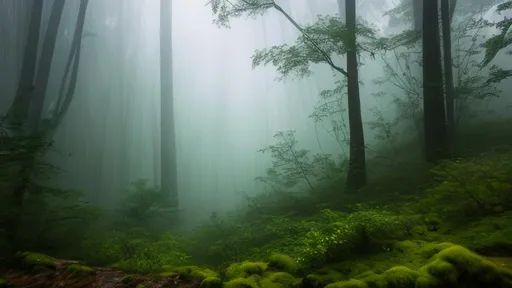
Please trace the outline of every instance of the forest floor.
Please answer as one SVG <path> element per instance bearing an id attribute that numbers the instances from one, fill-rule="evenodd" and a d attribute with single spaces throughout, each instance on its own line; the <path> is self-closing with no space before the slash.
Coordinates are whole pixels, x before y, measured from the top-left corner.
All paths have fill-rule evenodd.
<path id="1" fill-rule="evenodd" d="M 70 260 L 64 260 L 58 259 L 55 269 L 43 269 L 37 272 L 29 272 L 21 270 L 10 270 L 4 276 L 9 286 L 15 288 L 19 287 L 28 288 L 55 288 L 60 287 L 93 288 L 97 287 L 108 288 L 163 288 L 167 287 L 186 288 L 194 288 L 200 286 L 200 282 L 194 281 L 185 281 L 180 279 L 179 275 L 168 277 L 163 277 L 159 275 L 135 275 L 126 273 L 115 269 L 99 267 L 92 267 L 93 271 L 86 273 L 73 273 L 68 271 L 68 267 L 79 262 Z"/>

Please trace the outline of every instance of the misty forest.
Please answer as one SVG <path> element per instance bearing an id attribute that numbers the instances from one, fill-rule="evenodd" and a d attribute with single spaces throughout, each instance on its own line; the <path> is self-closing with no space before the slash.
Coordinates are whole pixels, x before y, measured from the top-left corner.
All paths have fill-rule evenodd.
<path id="1" fill-rule="evenodd" d="M 321 288 L 512 288 L 512 0 L 0 0 L 0 287 L 84 287 Z"/>

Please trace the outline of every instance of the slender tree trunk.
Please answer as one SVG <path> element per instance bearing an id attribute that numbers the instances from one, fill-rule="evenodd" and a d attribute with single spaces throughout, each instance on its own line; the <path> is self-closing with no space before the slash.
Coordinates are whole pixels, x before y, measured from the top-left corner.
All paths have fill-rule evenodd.
<path id="1" fill-rule="evenodd" d="M 34 132 L 38 131 L 42 113 L 51 67 L 54 54 L 54 50 L 60 23 L 62 16 L 65 0 L 54 0 L 47 30 L 45 35 L 40 60 L 38 64 L 37 76 L 35 82 L 35 86 L 29 112 L 29 126 L 31 131 Z"/>
<path id="2" fill-rule="evenodd" d="M 443 90 L 443 80 L 441 60 L 440 38 L 439 31 L 438 2 L 434 1 L 424 1 L 423 4 L 423 67 L 423 99 L 426 161 L 433 162 L 444 159 L 448 156 L 448 146 L 444 95 Z"/>
<path id="3" fill-rule="evenodd" d="M 22 67 L 18 86 L 13 105 L 9 113 L 9 119 L 11 120 L 25 122 L 29 110 L 30 100 L 32 94 L 36 69 L 37 58 L 39 43 L 40 31 L 43 5 L 44 1 L 32 1 L 32 8 L 27 39 L 26 39 L 24 55 Z"/>
<path id="4" fill-rule="evenodd" d="M 347 70 L 348 74 L 347 78 L 348 82 L 347 86 L 349 123 L 350 133 L 350 150 L 349 169 L 347 177 L 347 189 L 352 190 L 362 188 L 366 183 L 366 171 L 365 144 L 359 91 L 358 68 L 356 38 L 356 0 L 346 0 L 346 27 L 350 30 L 349 48 L 347 52 Z"/>
<path id="5" fill-rule="evenodd" d="M 52 61 L 57 34 L 65 2 L 65 0 L 55 0 L 52 9 L 48 26 L 43 44 L 43 50 L 38 65 L 37 76 L 33 93 L 29 98 L 30 104 L 28 119 L 29 128 L 27 141 L 41 141 L 38 129 L 41 118 L 42 109 Z M 32 180 L 32 176 L 36 164 L 37 151 L 31 151 L 20 164 L 19 178 L 16 183 L 13 189 L 10 200 L 10 212 L 6 221 L 7 239 L 12 253 L 17 250 L 17 237 L 24 206 L 24 198 Z M 27 43 L 27 45 L 32 45 L 32 43 Z M 31 74 L 28 71 L 26 75 Z"/>
<path id="6" fill-rule="evenodd" d="M 179 207 L 176 147 L 175 136 L 174 105 L 173 100 L 172 41 L 172 0 L 161 0 L 160 15 L 160 60 L 161 94 L 161 187 L 162 191 L 168 198 L 169 204 L 176 208 Z"/>
<path id="7" fill-rule="evenodd" d="M 451 28 L 451 20 L 454 10 L 450 2 L 455 2 L 448 0 L 441 0 L 441 9 L 443 44 L 443 52 L 444 72 L 445 80 L 446 100 L 447 130 L 450 144 L 455 132 L 455 98 L 454 91 L 453 70 L 452 61 Z"/>
<path id="8" fill-rule="evenodd" d="M 56 129 L 66 114 L 73 99 L 75 92 L 81 55 L 81 48 L 83 36 L 83 30 L 85 22 L 85 18 L 89 1 L 90 0 L 81 0 L 75 29 L 73 39 L 64 74 L 61 81 L 61 85 L 59 91 L 59 96 L 52 122 L 52 131 Z M 71 72 L 67 92 L 64 93 L 70 70 Z"/>

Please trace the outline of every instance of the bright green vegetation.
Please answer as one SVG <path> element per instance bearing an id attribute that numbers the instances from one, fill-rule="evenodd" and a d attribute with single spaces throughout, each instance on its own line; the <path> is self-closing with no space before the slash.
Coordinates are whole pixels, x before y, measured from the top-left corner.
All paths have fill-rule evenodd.
<path id="1" fill-rule="evenodd" d="M 72 264 L 68 266 L 66 270 L 71 273 L 76 274 L 94 274 L 95 272 L 95 270 L 87 266 L 76 264 Z"/>
<path id="2" fill-rule="evenodd" d="M 58 261 L 54 258 L 43 254 L 31 252 L 20 252 L 17 256 L 21 261 L 23 266 L 27 268 L 45 267 L 46 268 L 56 268 L 57 262 Z"/>

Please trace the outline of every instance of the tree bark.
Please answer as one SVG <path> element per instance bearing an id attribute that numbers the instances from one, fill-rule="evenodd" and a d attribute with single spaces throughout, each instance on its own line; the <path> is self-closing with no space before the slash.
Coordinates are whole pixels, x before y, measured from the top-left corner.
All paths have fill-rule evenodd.
<path id="1" fill-rule="evenodd" d="M 64 74 L 62 78 L 57 105 L 53 116 L 51 128 L 53 132 L 60 124 L 66 114 L 73 99 L 75 92 L 81 55 L 81 48 L 83 36 L 83 30 L 85 22 L 85 18 L 89 1 L 90 0 L 81 0 L 78 16 L 74 33 L 73 39 Z M 71 69 L 71 74 L 67 91 L 64 93 L 68 76 Z"/>
<path id="2" fill-rule="evenodd" d="M 32 8 L 30 21 L 29 25 L 28 34 L 26 41 L 22 67 L 17 90 L 13 104 L 8 114 L 9 121 L 19 121 L 24 122 L 28 114 L 30 105 L 30 99 L 32 94 L 36 69 L 37 58 L 39 43 L 41 22 L 43 5 L 44 1 L 32 1 Z"/>
<path id="3" fill-rule="evenodd" d="M 31 132 L 35 132 L 39 130 L 39 126 L 41 118 L 45 97 L 47 87 L 53 58 L 54 56 L 54 50 L 60 23 L 62 16 L 65 0 L 54 0 L 48 26 L 45 36 L 42 49 L 41 56 L 39 60 L 37 74 L 33 96 L 30 107 L 29 118 L 29 125 Z"/>
<path id="4" fill-rule="evenodd" d="M 168 0 L 161 0 L 160 15 L 160 60 L 161 94 L 161 190 L 168 199 L 170 205 L 175 208 L 179 208 L 177 167 L 177 161 L 175 135 L 174 104 L 173 99 L 172 42 L 172 1 Z"/>
<path id="5" fill-rule="evenodd" d="M 447 127 L 448 138 L 451 140 L 455 131 L 455 98 L 454 91 L 453 70 L 452 61 L 451 28 L 451 20 L 453 13 L 454 7 L 451 6 L 450 0 L 441 0 L 441 16 L 443 40 L 443 54 L 444 72 L 446 96 L 446 105 Z"/>
<path id="6" fill-rule="evenodd" d="M 425 157 L 428 162 L 435 162 L 443 159 L 447 157 L 448 147 L 447 134 L 445 104 L 443 89 L 443 80 L 441 60 L 441 53 L 439 29 L 438 5 L 437 1 L 423 1 L 423 31 L 422 35 L 423 45 L 423 99 L 425 142 Z"/>
<path id="7" fill-rule="evenodd" d="M 347 79 L 348 110 L 350 134 L 350 148 L 349 169 L 347 177 L 347 187 L 349 191 L 360 189 L 366 184 L 366 170 L 365 147 L 365 143 L 360 100 L 359 89 L 357 53 L 356 38 L 356 0 L 345 0 L 346 18 L 346 26 L 349 31 L 349 38 L 348 44 L 349 48 L 347 52 L 347 70 L 348 74 Z"/>

